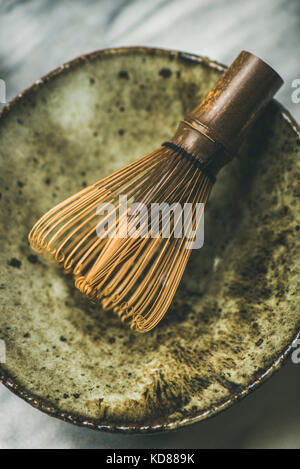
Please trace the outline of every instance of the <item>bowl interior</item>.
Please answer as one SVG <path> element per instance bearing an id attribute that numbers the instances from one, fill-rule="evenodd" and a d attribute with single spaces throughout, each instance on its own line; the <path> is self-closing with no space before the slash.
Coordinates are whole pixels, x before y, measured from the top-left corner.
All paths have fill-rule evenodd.
<path id="1" fill-rule="evenodd" d="M 45 212 L 60 201 L 141 155 L 154 149 L 171 137 L 181 117 L 195 106 L 216 81 L 223 68 L 208 60 L 168 51 L 134 48 L 100 52 L 77 60 L 48 76 L 5 109 L 0 120 L 0 174 L 1 196 L 0 264 L 1 280 L 0 338 L 6 343 L 6 363 L 0 364 L 1 380 L 14 391 L 45 412 L 73 422 L 99 429 L 134 431 L 170 429 L 207 417 L 221 410 L 247 393 L 280 365 L 299 329 L 299 239 L 300 213 L 299 202 L 300 148 L 296 125 L 278 104 L 272 102 L 251 132 L 237 158 L 219 174 L 205 216 L 205 245 L 200 251 L 194 251 L 171 308 L 159 326 L 149 334 L 136 334 L 125 328 L 114 315 L 91 303 L 74 288 L 72 279 L 33 253 L 28 246 L 27 235 L 34 222 Z"/>

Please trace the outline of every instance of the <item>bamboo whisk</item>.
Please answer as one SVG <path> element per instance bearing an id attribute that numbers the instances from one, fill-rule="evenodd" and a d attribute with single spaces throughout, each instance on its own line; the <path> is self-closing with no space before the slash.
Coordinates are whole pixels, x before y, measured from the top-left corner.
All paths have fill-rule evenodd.
<path id="1" fill-rule="evenodd" d="M 132 185 L 135 195 L 134 201 L 143 202 L 149 208 L 146 215 L 140 217 L 140 229 L 146 237 L 131 238 L 130 234 L 131 222 L 132 217 L 127 213 L 129 235 L 124 238 L 112 238 L 108 240 L 104 251 L 85 275 L 78 276 L 75 282 L 76 286 L 91 298 L 102 299 L 103 308 L 112 308 L 123 321 L 128 320 L 132 327 L 141 331 L 151 330 L 160 320 L 167 310 L 178 286 L 191 252 L 186 246 L 191 238 L 191 231 L 195 230 L 197 221 L 195 215 L 196 203 L 206 203 L 213 183 L 211 179 L 198 168 L 193 166 L 174 150 L 166 148 L 161 148 L 152 159 L 153 167 L 137 176 Z M 179 201 L 183 204 L 190 203 L 193 210 L 186 230 L 182 238 L 174 238 L 175 224 L 181 222 L 174 219 L 171 224 L 170 235 L 167 239 L 161 238 L 164 224 L 164 214 L 162 213 L 162 221 L 157 238 L 152 238 L 148 215 L 151 203 L 166 203 L 170 205 Z"/>
<path id="2" fill-rule="evenodd" d="M 64 201 L 45 214 L 34 226 L 29 235 L 29 241 L 33 249 L 47 255 L 66 271 L 74 274 L 76 287 L 92 299 L 101 301 L 104 308 L 111 309 L 135 331 L 147 332 L 157 325 L 168 309 L 176 291 L 191 253 L 191 239 L 197 230 L 217 173 L 232 157 L 248 128 L 282 84 L 282 80 L 274 70 L 253 54 L 243 50 L 199 106 L 181 122 L 173 139 L 151 153 L 139 159 Z M 173 216 L 166 238 L 164 234 L 164 223 L 167 216 L 163 211 L 154 237 L 149 215 L 154 204 L 167 204 L 172 207 L 187 205 L 190 209 L 183 236 L 175 236 L 182 218 Z M 122 209 L 122 197 L 126 195 L 128 204 L 126 209 Z M 136 226 L 136 214 L 138 214 L 138 230 Z"/>

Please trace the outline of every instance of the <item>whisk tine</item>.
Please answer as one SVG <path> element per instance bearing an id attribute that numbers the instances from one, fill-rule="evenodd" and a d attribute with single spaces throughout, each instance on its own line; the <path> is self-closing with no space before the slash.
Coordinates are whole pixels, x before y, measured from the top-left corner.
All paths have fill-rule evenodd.
<path id="1" fill-rule="evenodd" d="M 191 251 L 186 248 L 186 243 L 195 227 L 195 220 L 191 217 L 185 237 L 178 239 L 174 238 L 174 232 L 179 220 L 174 221 L 169 238 L 163 240 L 162 235 L 164 216 L 163 216 L 158 238 L 151 238 L 147 220 L 141 218 L 140 223 L 144 225 L 147 236 L 143 238 L 135 239 L 129 236 L 123 239 L 112 238 L 107 242 L 105 250 L 105 256 L 99 256 L 91 268 L 84 276 L 80 275 L 75 280 L 75 285 L 83 292 L 94 299 L 102 300 L 102 304 L 105 309 L 112 309 L 124 322 L 128 322 L 132 328 L 141 332 L 146 332 L 154 327 L 164 315 L 172 300 L 183 273 Z M 160 177 L 156 174 L 156 184 L 152 184 L 148 175 L 142 176 L 144 190 L 140 191 L 136 201 L 147 204 L 164 202 L 171 203 L 176 201 L 191 203 L 193 207 L 193 215 L 195 215 L 195 208 L 197 203 L 206 203 L 213 183 L 209 178 L 175 152 L 169 149 L 167 167 L 159 167 Z M 130 227 L 130 206 L 127 213 L 128 223 Z M 149 195 L 149 186 L 151 190 Z"/>
<path id="2" fill-rule="evenodd" d="M 34 251 L 44 253 L 48 258 L 64 269 L 66 273 L 72 272 L 77 275 L 84 272 L 92 263 L 101 252 L 108 240 L 101 238 L 97 235 L 96 228 L 100 222 L 104 223 L 110 214 L 99 216 L 96 211 L 99 204 L 103 204 L 103 210 L 113 204 L 117 213 L 118 207 L 116 202 L 120 191 L 126 187 L 128 192 L 128 196 L 132 198 L 134 189 L 140 190 L 134 182 L 140 174 L 145 173 L 154 174 L 158 166 L 166 159 L 167 153 L 164 148 L 160 155 L 153 152 L 141 158 L 81 191 L 77 194 L 60 203 L 45 214 L 34 226 L 29 234 L 29 241 Z"/>
<path id="3" fill-rule="evenodd" d="M 158 203 L 183 201 L 195 203 L 206 200 L 205 195 L 212 183 L 202 172 L 172 149 L 163 146 L 157 151 L 151 153 L 92 185 L 53 208 L 38 221 L 29 234 L 30 245 L 38 252 L 43 252 L 66 272 L 74 274 L 76 287 L 92 299 L 102 300 L 103 308 L 113 309 L 123 321 L 129 322 L 132 328 L 144 332 L 151 329 L 165 313 L 178 285 L 190 253 L 185 247 L 184 242 L 172 238 L 177 225 L 173 224 L 169 239 L 161 239 L 162 228 L 159 229 L 158 237 L 153 240 L 148 233 L 148 220 L 141 218 L 140 222 L 147 235 L 143 238 L 136 239 L 127 235 L 123 238 L 100 238 L 96 231 L 97 226 L 109 218 L 113 212 L 116 216 L 118 231 L 126 217 L 130 228 L 130 222 L 134 214 L 128 214 L 132 203 L 140 203 L 150 206 L 152 202 Z M 120 217 L 118 195 L 126 195 L 129 202 L 128 211 Z M 104 207 L 115 207 L 100 217 L 95 211 L 101 202 Z M 177 268 L 177 273 L 168 278 L 168 269 Z M 172 288 L 166 284 L 172 282 Z M 154 306 L 157 297 L 157 307 Z"/>

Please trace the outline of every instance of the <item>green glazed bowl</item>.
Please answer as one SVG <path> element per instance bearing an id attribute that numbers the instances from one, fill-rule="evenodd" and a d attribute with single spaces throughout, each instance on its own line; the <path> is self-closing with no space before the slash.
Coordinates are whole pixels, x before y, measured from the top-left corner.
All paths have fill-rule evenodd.
<path id="1" fill-rule="evenodd" d="M 194 251 L 171 308 L 159 326 L 148 334 L 135 334 L 123 326 L 117 317 L 93 304 L 73 287 L 73 279 L 31 252 L 26 237 L 34 222 L 45 212 L 60 201 L 136 158 L 151 151 L 172 136 L 181 117 L 195 106 L 216 81 L 225 67 L 204 58 L 173 51 L 135 47 L 100 51 L 80 57 L 47 75 L 21 94 L 4 108 L 0 118 L 0 181 L 1 187 L 0 270 L 0 338 L 6 344 L 6 362 L 0 365 L 0 376 L 3 383 L 19 396 L 46 413 L 76 424 L 100 430 L 147 432 L 174 429 L 214 415 L 248 394 L 282 365 L 299 333 L 300 161 L 299 127 L 282 107 L 273 100 L 249 135 L 236 159 L 220 173 L 205 214 L 205 245 L 200 251 Z"/>

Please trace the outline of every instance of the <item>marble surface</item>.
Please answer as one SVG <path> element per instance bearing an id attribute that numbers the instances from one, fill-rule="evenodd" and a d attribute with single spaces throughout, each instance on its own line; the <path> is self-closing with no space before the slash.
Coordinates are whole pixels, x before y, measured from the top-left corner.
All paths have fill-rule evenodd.
<path id="1" fill-rule="evenodd" d="M 292 81 L 300 76 L 299 54 L 300 24 L 300 0 L 253 0 L 246 2 L 235 0 L 153 0 L 93 0 L 86 1 L 72 0 L 30 0 L 24 1 L 6 0 L 0 2 L 0 78 L 6 81 L 8 100 L 50 70 L 80 54 L 101 48 L 130 45 L 144 45 L 178 49 L 206 56 L 224 63 L 230 63 L 242 48 L 249 50 L 265 59 L 278 70 L 286 82 L 277 97 L 300 122 L 300 104 L 294 104 L 291 99 Z M 300 402 L 299 398 L 300 380 L 300 366 L 288 362 L 285 367 L 258 390 L 237 405 L 214 418 L 172 433 L 157 435 L 118 435 L 99 433 L 53 419 L 34 409 L 0 385 L 0 448 L 227 448 L 252 448 L 257 447 L 300 448 Z"/>

